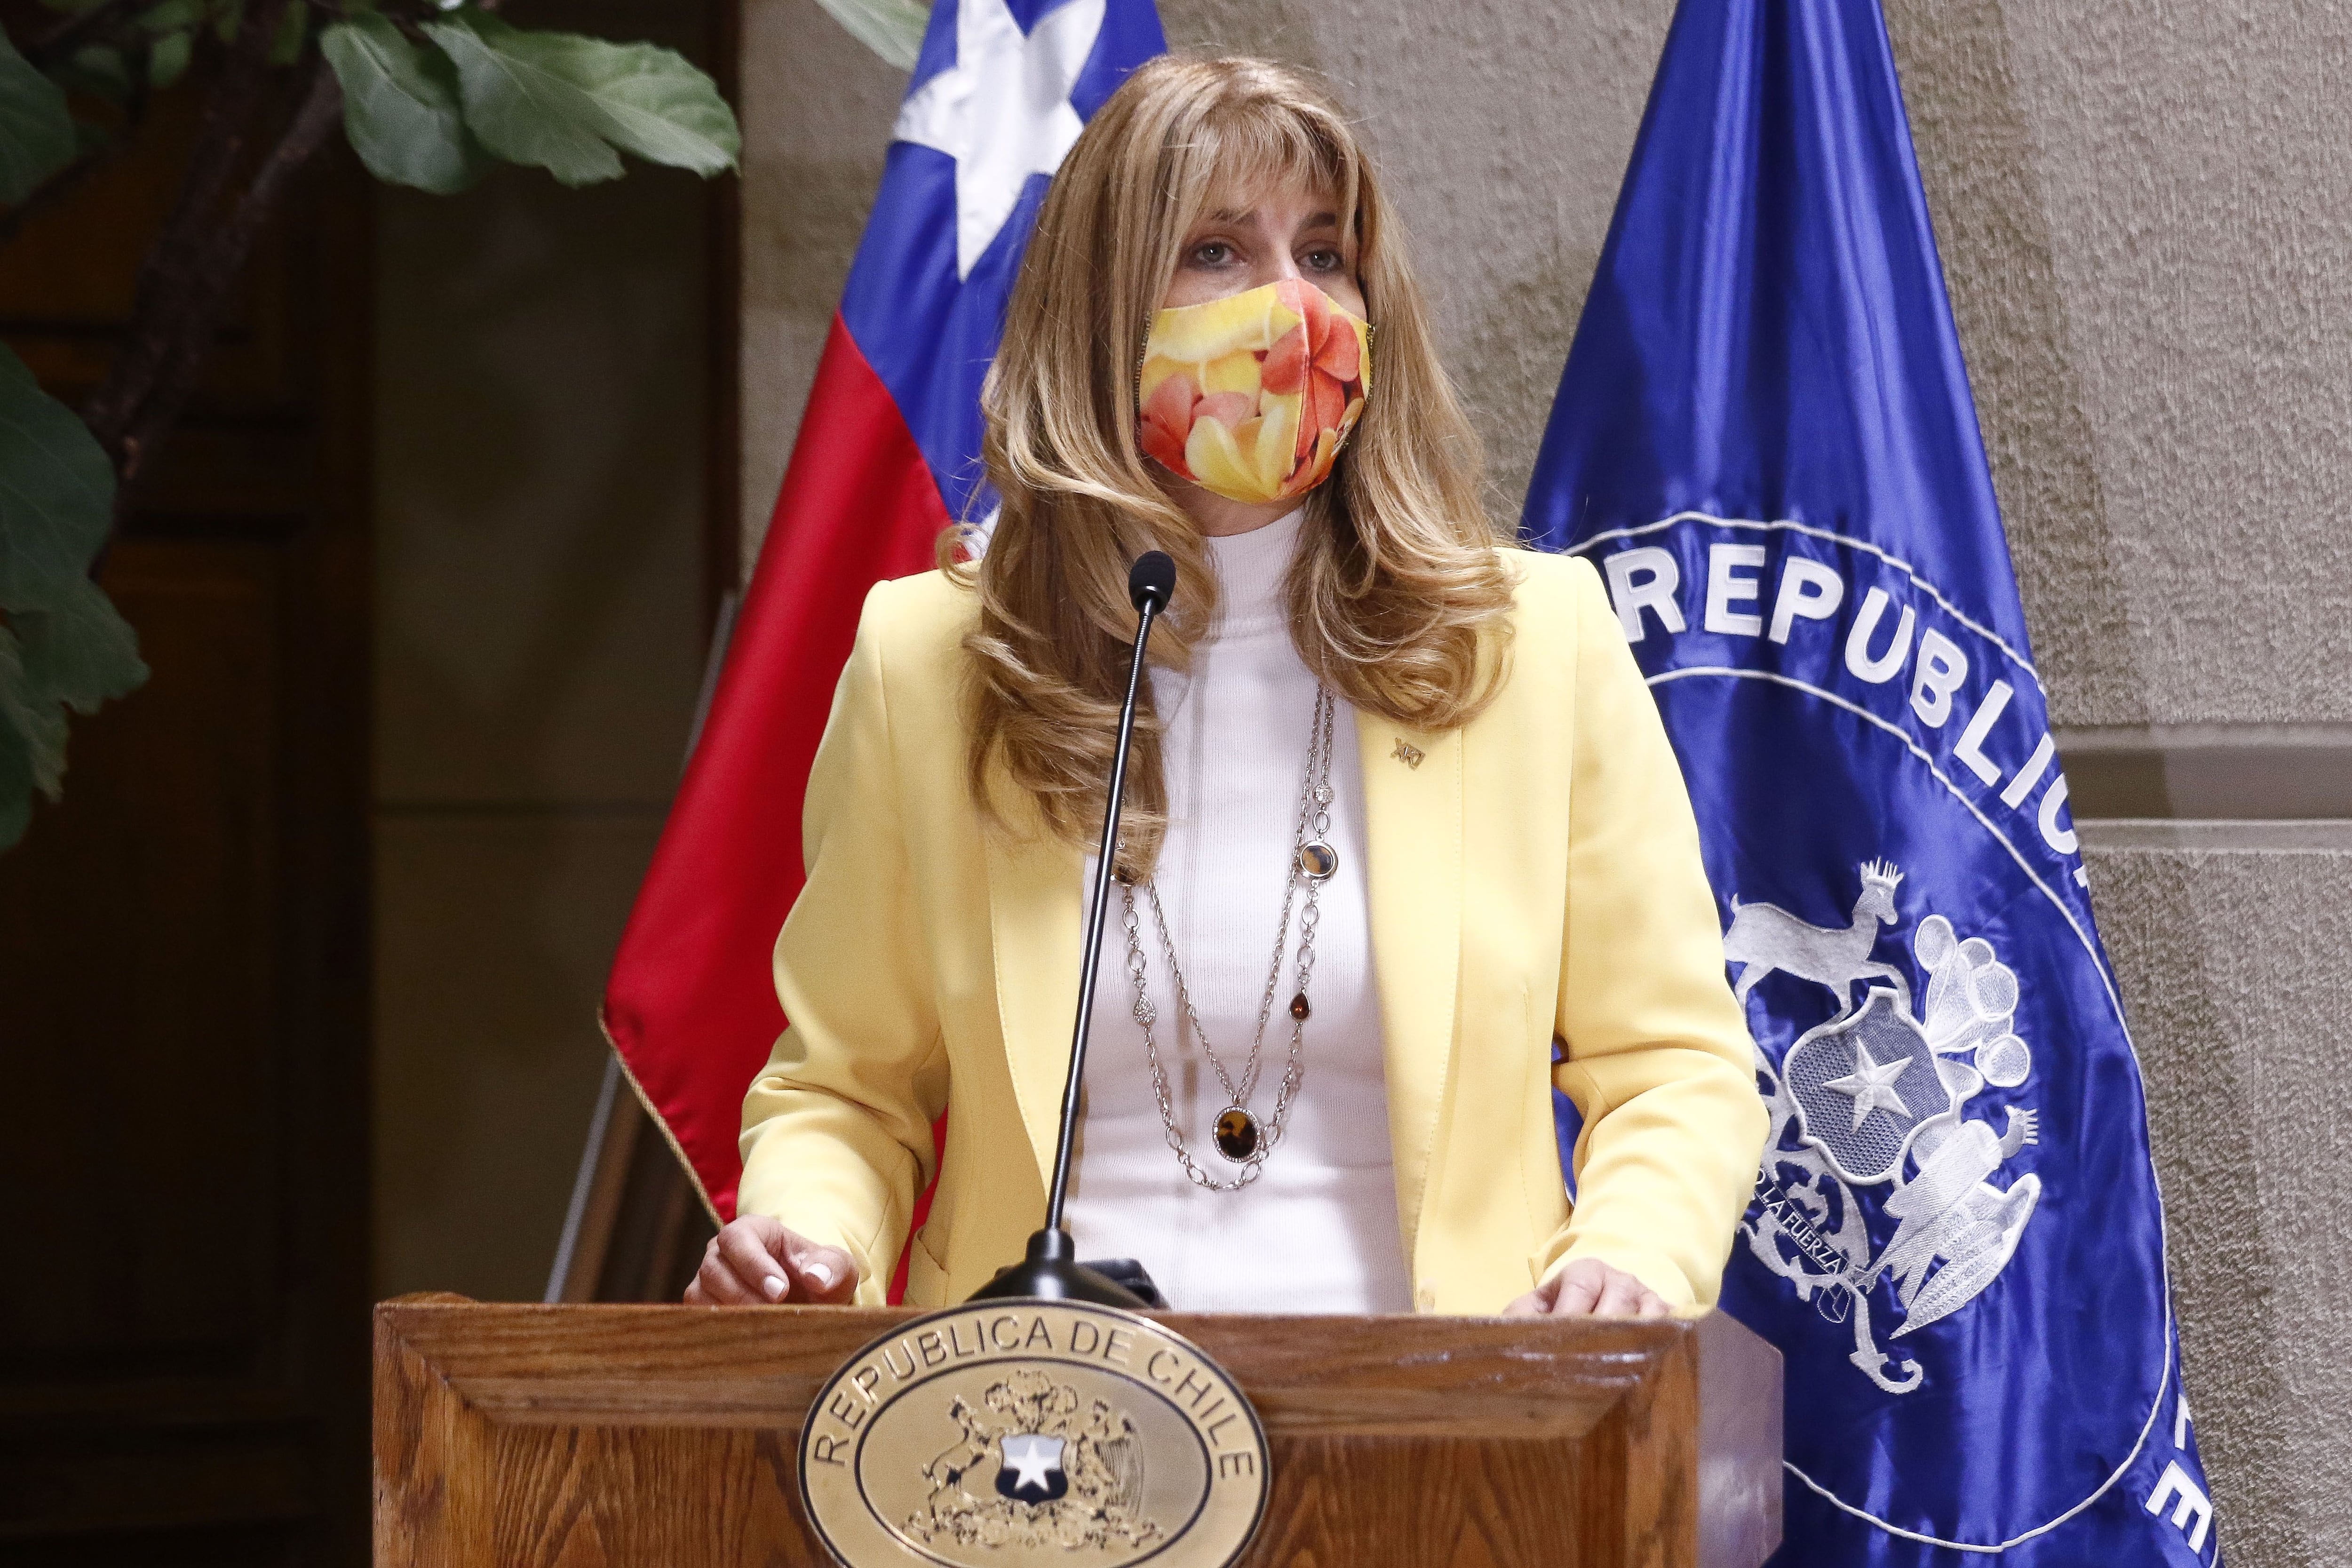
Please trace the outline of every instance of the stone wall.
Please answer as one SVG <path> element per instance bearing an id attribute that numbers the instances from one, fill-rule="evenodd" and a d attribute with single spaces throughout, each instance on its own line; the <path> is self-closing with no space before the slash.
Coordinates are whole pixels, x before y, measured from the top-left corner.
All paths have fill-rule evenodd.
<path id="1" fill-rule="evenodd" d="M 2352 538 L 2326 498 L 2351 477 L 2352 339 L 2327 325 L 2352 318 L 2352 99 L 2331 89 L 2347 35 L 2326 9 L 2239 0 L 2187 7 L 2112 0 L 1889 0 L 1889 20 L 2038 656 L 2081 806 L 2141 819 L 2085 822 L 2094 895 L 2124 984 L 2149 1089 L 2190 1385 L 2232 1563 L 2265 1568 L 2343 1560 L 2352 1548 L 2352 1433 L 2347 1433 L 2347 1185 L 2352 1157 L 2333 1059 L 2352 985 Z M 1489 442 L 1496 516 L 1514 516 L 1672 10 L 1668 0 L 1161 0 L 1173 43 L 1269 54 L 1323 70 L 1360 113 L 1402 207 L 1454 371 Z M 745 551 L 754 551 L 875 180 L 902 81 L 803 0 L 751 0 L 746 14 Z"/>

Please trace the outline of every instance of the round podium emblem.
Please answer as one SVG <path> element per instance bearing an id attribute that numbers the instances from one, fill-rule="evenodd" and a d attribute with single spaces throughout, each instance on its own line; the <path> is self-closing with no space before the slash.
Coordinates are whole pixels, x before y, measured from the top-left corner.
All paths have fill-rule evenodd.
<path id="1" fill-rule="evenodd" d="M 1224 1568 L 1239 1556 L 1260 1521 L 1267 1494 L 1266 1443 L 1255 1412 L 1233 1380 L 1189 1342 L 1139 1314 L 1077 1302 L 1012 1300 L 969 1304 L 908 1321 L 861 1350 L 823 1385 L 803 1427 L 798 1474 L 807 1517 L 835 1559 L 851 1568 L 935 1563 L 949 1568 L 1013 1568 L 1048 1562 L 1065 1568 Z"/>

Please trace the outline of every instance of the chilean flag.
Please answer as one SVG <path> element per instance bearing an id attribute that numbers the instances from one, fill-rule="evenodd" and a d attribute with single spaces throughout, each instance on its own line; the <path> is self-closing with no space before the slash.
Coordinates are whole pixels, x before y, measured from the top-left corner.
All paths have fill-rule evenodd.
<path id="1" fill-rule="evenodd" d="M 1135 68 L 1166 47 L 1152 0 L 937 0 L 894 132 L 880 188 L 815 377 L 786 477 L 704 727 L 622 940 L 604 1003 L 604 1027 L 647 1105 L 661 1118 L 716 1215 L 731 1216 L 741 1168 L 737 1148 L 742 1097 L 785 1024 L 770 976 L 772 942 L 804 879 L 800 826 L 806 779 L 867 588 L 875 582 L 928 570 L 951 521 L 983 521 L 991 509 L 982 469 L 981 385 L 999 342 L 1006 303 L 1047 182 L 1090 115 Z"/>

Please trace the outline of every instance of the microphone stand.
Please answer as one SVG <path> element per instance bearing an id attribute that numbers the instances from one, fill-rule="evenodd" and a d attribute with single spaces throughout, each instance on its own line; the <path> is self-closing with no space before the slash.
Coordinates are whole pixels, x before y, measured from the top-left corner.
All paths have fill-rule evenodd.
<path id="1" fill-rule="evenodd" d="M 1022 1298 L 1076 1300 L 1136 1310 L 1147 1305 L 1139 1296 L 1105 1276 L 1076 1262 L 1075 1242 L 1062 1223 L 1075 1141 L 1099 957 L 1115 863 L 1126 772 L 1147 646 L 1155 619 L 1172 597 L 1176 573 L 1171 559 L 1155 550 L 1137 558 L 1129 574 L 1130 599 L 1139 616 L 1126 693 L 1120 713 L 1084 945 L 1078 1000 L 1045 1224 L 1029 1240 L 1025 1259 L 1001 1271 L 970 1299 L 975 1300 Z"/>

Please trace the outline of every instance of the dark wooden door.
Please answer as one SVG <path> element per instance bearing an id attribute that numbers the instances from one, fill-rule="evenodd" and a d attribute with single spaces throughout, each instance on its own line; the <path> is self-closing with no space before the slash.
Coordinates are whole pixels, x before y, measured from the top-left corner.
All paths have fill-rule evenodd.
<path id="1" fill-rule="evenodd" d="M 368 548 L 365 521 L 366 185 L 354 168 L 321 163 L 257 252 L 190 419 L 169 449 L 104 574 L 154 673 L 147 688 L 75 728 L 64 804 L 37 810 L 25 843 L 0 856 L 0 1564 L 359 1564 L 366 1560 Z M 0 330 L 52 390 L 78 404 L 102 374 L 127 312 L 138 261 L 173 193 L 194 104 L 160 101 L 136 148 L 0 248 Z"/>

